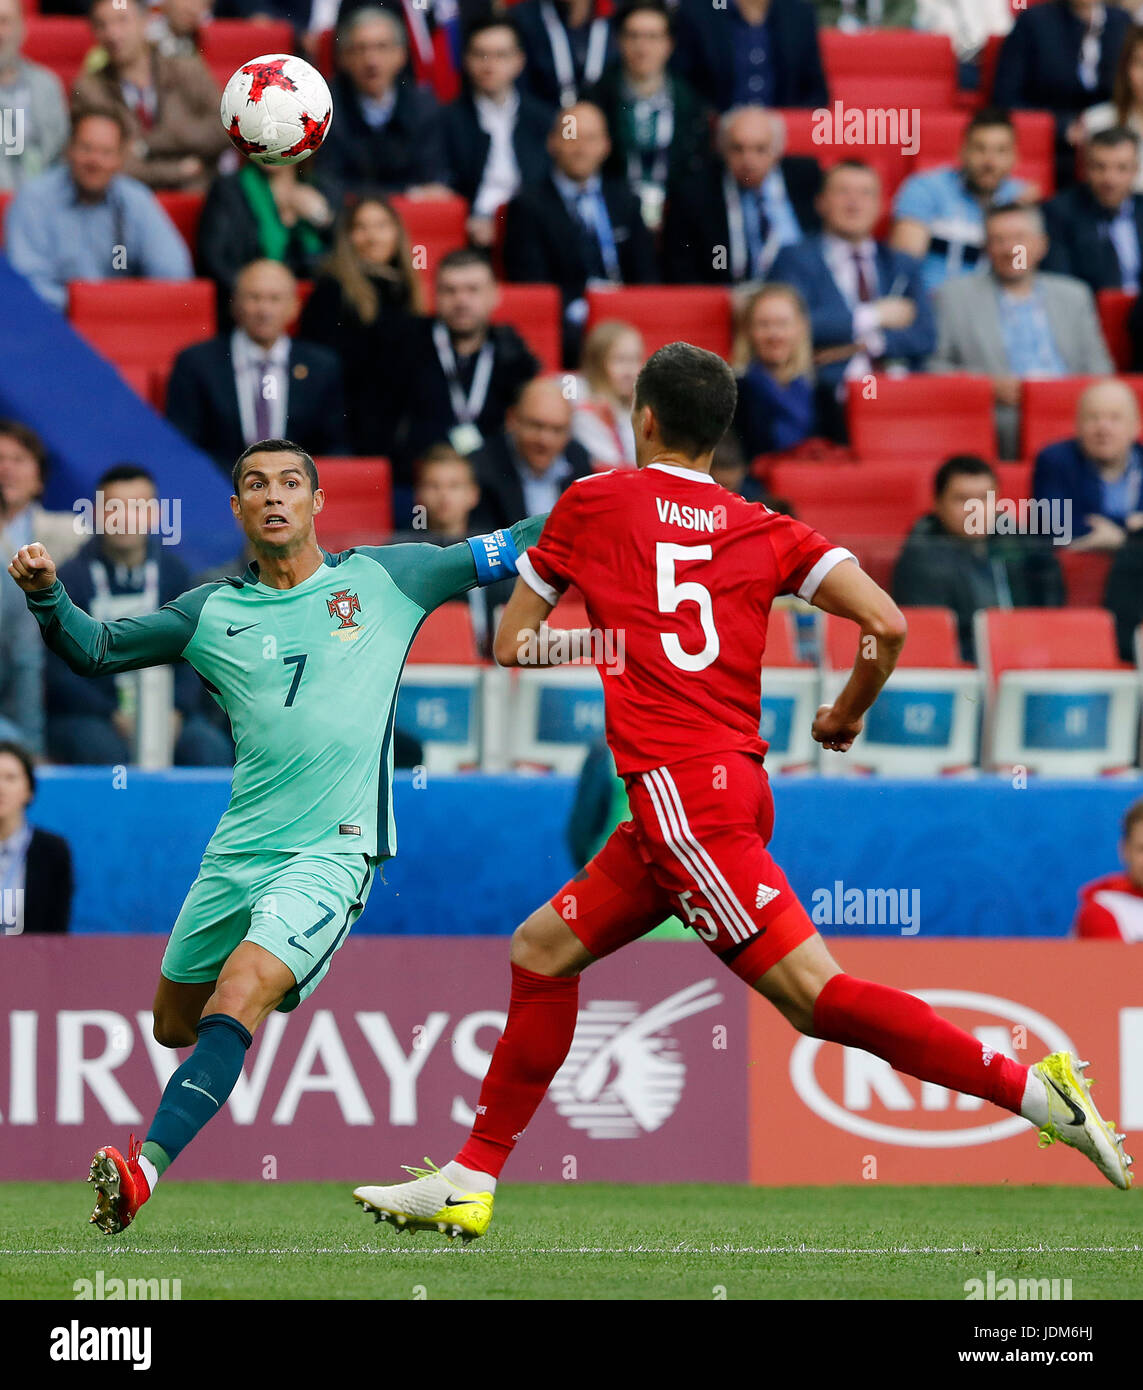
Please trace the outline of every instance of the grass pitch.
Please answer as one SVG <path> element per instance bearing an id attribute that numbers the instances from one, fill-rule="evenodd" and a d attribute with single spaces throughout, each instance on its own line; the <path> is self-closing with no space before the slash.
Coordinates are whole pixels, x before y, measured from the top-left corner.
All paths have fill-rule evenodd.
<path id="1" fill-rule="evenodd" d="M 351 1184 L 187 1183 L 164 1181 L 153 1202 L 122 1237 L 105 1238 L 86 1222 L 93 1202 L 86 1183 L 0 1185 L 0 1299 L 74 1300 L 76 1279 L 179 1279 L 182 1299 L 922 1299 L 963 1301 L 969 1278 L 1071 1279 L 1073 1299 L 1143 1299 L 1143 1235 L 1138 1194 L 1093 1188 L 925 1187 L 754 1188 L 707 1185 L 625 1187 L 612 1184 L 502 1187 L 490 1234 L 466 1247 L 431 1233 L 399 1234 L 386 1224 L 376 1225 L 351 1202 Z"/>

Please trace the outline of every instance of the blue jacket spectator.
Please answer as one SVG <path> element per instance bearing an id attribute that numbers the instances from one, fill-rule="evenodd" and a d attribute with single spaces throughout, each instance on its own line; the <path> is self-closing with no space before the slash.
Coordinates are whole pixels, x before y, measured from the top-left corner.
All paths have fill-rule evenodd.
<path id="1" fill-rule="evenodd" d="M 49 304 L 65 309 L 69 280 L 101 280 L 118 276 L 183 280 L 193 276 L 190 255 L 182 238 L 149 189 L 121 173 L 125 140 L 122 120 L 111 113 L 82 115 L 74 124 L 64 163 L 27 182 L 13 198 L 6 216 L 6 253 L 11 263 Z"/>
<path id="2" fill-rule="evenodd" d="M 123 464 L 106 472 L 97 483 L 98 532 L 58 573 L 72 601 L 100 622 L 152 613 L 191 587 L 190 575 L 172 547 L 162 543 L 155 533 L 156 514 L 162 516 L 153 479 L 137 465 Z M 119 765 L 132 761 L 132 746 L 136 732 L 135 679 L 133 673 L 89 680 L 75 675 L 60 658 L 48 653 L 46 664 L 47 745 L 51 759 L 66 763 Z M 230 765 L 234 748 L 225 734 L 205 721 L 202 711 L 206 693 L 194 670 L 181 661 L 174 667 L 175 762 L 181 765 Z"/>
<path id="3" fill-rule="evenodd" d="M 720 112 L 745 103 L 781 108 L 812 108 L 828 106 L 829 98 L 818 42 L 817 23 L 813 9 L 803 0 L 730 0 L 717 8 L 706 0 L 683 0 L 678 9 L 676 66 L 703 98 Z"/>
<path id="4" fill-rule="evenodd" d="M 845 378 L 861 376 L 894 363 L 919 371 L 936 344 L 936 327 L 918 260 L 871 238 L 880 210 L 879 182 L 873 170 L 857 162 L 842 162 L 827 172 L 819 202 L 824 232 L 781 251 L 770 270 L 769 281 L 790 284 L 799 291 L 808 308 L 818 375 L 823 384 L 838 392 Z"/>

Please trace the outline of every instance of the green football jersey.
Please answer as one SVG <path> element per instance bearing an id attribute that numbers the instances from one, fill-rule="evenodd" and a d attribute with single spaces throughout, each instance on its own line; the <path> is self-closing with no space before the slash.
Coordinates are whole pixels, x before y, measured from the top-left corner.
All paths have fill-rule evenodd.
<path id="1" fill-rule="evenodd" d="M 400 676 L 417 630 L 431 610 L 477 586 L 478 576 L 472 549 L 464 542 L 443 548 L 424 543 L 361 548 L 326 556 L 318 570 L 298 586 L 280 590 L 261 583 L 253 566 L 243 576 L 194 588 L 151 615 L 100 623 L 75 606 L 58 580 L 50 589 L 26 596 L 48 646 L 80 674 L 98 676 L 186 659 L 228 715 L 237 749 L 231 799 L 208 846 L 209 853 L 320 852 L 389 857 L 397 851 L 392 806 L 392 734 Z M 537 540 L 545 518 L 537 516 L 510 527 L 518 554 Z"/>

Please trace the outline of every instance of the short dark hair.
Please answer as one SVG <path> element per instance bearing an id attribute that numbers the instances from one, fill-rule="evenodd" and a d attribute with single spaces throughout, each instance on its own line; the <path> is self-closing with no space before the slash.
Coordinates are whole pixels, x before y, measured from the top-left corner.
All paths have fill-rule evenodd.
<path id="1" fill-rule="evenodd" d="M 437 282 L 446 271 L 478 265 L 484 266 L 495 279 L 495 273 L 488 253 L 475 248 L 463 247 L 449 252 L 441 258 L 437 265 L 436 276 Z"/>
<path id="2" fill-rule="evenodd" d="M 232 484 L 235 494 L 238 493 L 244 465 L 248 458 L 257 453 L 282 454 L 294 454 L 301 460 L 303 469 L 311 486 L 311 490 L 315 492 L 320 486 L 317 468 L 312 456 L 300 446 L 287 439 L 278 438 L 259 441 L 246 448 L 236 461 L 232 470 Z"/>
<path id="3" fill-rule="evenodd" d="M 655 351 L 641 369 L 635 385 L 634 403 L 636 411 L 648 406 L 654 413 L 663 446 L 694 457 L 712 451 L 723 437 L 733 418 L 737 399 L 737 383 L 731 368 L 722 358 L 713 353 L 685 342 L 673 342 Z"/>
<path id="4" fill-rule="evenodd" d="M 35 770 L 32 756 L 28 749 L 21 744 L 13 740 L 0 740 L 0 754 L 9 754 L 18 760 L 22 766 L 28 781 L 30 790 L 34 797 L 36 790 L 36 781 Z"/>
<path id="5" fill-rule="evenodd" d="M 75 140 L 80 126 L 87 119 L 101 119 L 109 121 L 115 125 L 119 133 L 121 147 L 127 144 L 130 134 L 126 114 L 117 107 L 80 107 L 72 113 L 69 137 L 69 144 Z"/>
<path id="6" fill-rule="evenodd" d="M 1136 133 L 1129 128 L 1122 125 L 1117 125 L 1095 132 L 1088 140 L 1088 147 L 1113 148 L 1129 142 L 1137 151 L 1139 147 L 1139 139 Z"/>
<path id="7" fill-rule="evenodd" d="M 1130 806 L 1124 816 L 1122 824 L 1122 839 L 1127 840 L 1137 824 L 1143 823 L 1143 798 L 1139 798 Z"/>
<path id="8" fill-rule="evenodd" d="M 477 472 L 471 458 L 461 453 L 450 444 L 442 441 L 430 446 L 413 464 L 413 476 L 414 488 L 419 488 L 423 481 L 425 475 L 431 468 L 445 464 L 458 464 L 465 468 L 472 483 L 477 484 Z"/>
<path id="9" fill-rule="evenodd" d="M 941 464 L 934 477 L 933 486 L 933 494 L 935 499 L 941 498 L 954 478 L 964 476 L 986 476 L 996 481 L 995 470 L 987 461 L 977 455 L 963 454 L 950 457 Z"/>
<path id="10" fill-rule="evenodd" d="M 111 484 L 139 479 L 144 479 L 157 489 L 156 479 L 151 472 L 141 465 L 128 461 L 124 461 L 109 468 L 97 479 L 96 490 L 102 489 Z"/>
<path id="11" fill-rule="evenodd" d="M 964 135 L 965 140 L 975 130 L 984 128 L 1005 127 L 1015 136 L 1017 131 L 1011 114 L 1007 109 L 996 106 L 986 106 L 977 111 L 972 117 L 965 128 Z"/>
<path id="12" fill-rule="evenodd" d="M 489 14 L 473 21 L 465 31 L 463 41 L 463 51 L 466 55 L 475 38 L 491 29 L 504 28 L 510 31 L 518 48 L 523 49 L 518 26 L 509 14 Z"/>
<path id="13" fill-rule="evenodd" d="M 0 436 L 12 439 L 33 456 L 38 469 L 42 486 L 46 481 L 48 469 L 46 449 L 41 438 L 34 430 L 20 422 L 12 419 L 0 419 Z"/>
<path id="14" fill-rule="evenodd" d="M 841 171 L 860 171 L 873 175 L 880 183 L 881 175 L 874 166 L 863 160 L 854 158 L 847 158 L 839 161 L 828 168 L 823 172 L 822 185 L 823 189 L 835 174 Z"/>
<path id="15" fill-rule="evenodd" d="M 612 23 L 615 34 L 621 34 L 631 16 L 641 11 L 648 11 L 652 12 L 665 20 L 668 35 L 673 38 L 675 33 L 674 17 L 664 0 L 628 0 L 613 17 Z"/>

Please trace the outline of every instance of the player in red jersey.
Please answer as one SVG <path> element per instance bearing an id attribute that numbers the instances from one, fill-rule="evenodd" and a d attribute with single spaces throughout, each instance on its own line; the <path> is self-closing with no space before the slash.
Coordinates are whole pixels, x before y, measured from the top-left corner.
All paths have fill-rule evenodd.
<path id="1" fill-rule="evenodd" d="M 633 409 L 639 469 L 592 475 L 572 484 L 555 505 L 538 543 L 519 558 L 517 586 L 500 622 L 494 653 L 502 665 L 555 664 L 575 651 L 575 643 L 545 644 L 542 624 L 569 584 L 581 590 L 593 628 L 622 659 L 603 669 L 607 740 L 628 790 L 631 814 L 588 865 L 516 930 L 510 952 L 513 979 L 508 1020 L 482 1085 L 472 1136 L 446 1168 L 411 1169 L 413 1182 L 357 1189 L 354 1197 L 379 1218 L 472 1238 L 488 1228 L 497 1176 L 569 1050 L 576 1023 L 579 972 L 679 912 L 718 958 L 805 1034 L 869 1051 L 914 1077 L 991 1101 L 1084 1152 L 1117 1187 L 1130 1186 L 1130 1160 L 1091 1102 L 1081 1063 L 1060 1052 L 1028 1068 L 996 1052 L 906 992 L 854 978 L 838 966 L 768 850 L 774 812 L 760 735 L 760 674 L 771 606 L 778 595 L 793 594 L 860 626 L 859 653 L 849 680 L 833 704 L 818 709 L 812 736 L 828 750 L 845 753 L 860 733 L 865 715 L 893 670 L 906 637 L 905 617 L 851 555 L 805 524 L 721 489 L 710 476 L 712 453 L 733 417 L 737 383 L 723 359 L 681 342 L 655 352 L 639 375 Z"/>

